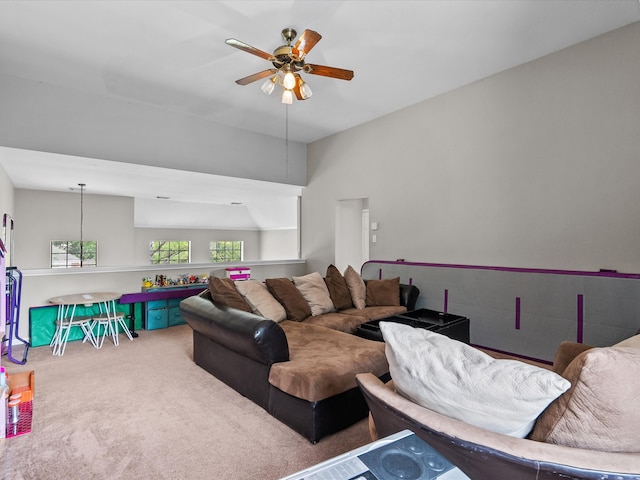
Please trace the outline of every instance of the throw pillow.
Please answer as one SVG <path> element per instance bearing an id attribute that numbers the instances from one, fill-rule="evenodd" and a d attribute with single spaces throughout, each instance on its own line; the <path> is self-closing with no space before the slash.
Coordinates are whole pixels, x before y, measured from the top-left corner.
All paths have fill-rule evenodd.
<path id="1" fill-rule="evenodd" d="M 208 282 L 208 286 L 211 296 L 215 303 L 227 306 L 241 310 L 251 312 L 251 308 L 236 289 L 234 283 L 231 279 L 210 276 Z"/>
<path id="2" fill-rule="evenodd" d="M 611 452 L 638 452 L 638 432 L 640 432 L 640 410 L 637 405 L 637 400 L 640 396 L 640 383 L 636 382 L 640 374 L 640 350 L 636 347 L 623 347 L 616 346 L 605 348 L 592 348 L 578 355 L 562 375 L 572 383 L 572 388 L 550 405 L 539 418 L 531 435 L 531 439 L 570 447 Z"/>
<path id="3" fill-rule="evenodd" d="M 559 346 L 554 357 L 552 370 L 561 376 L 568 366 L 579 354 L 592 347 L 584 344 L 570 341 L 562 341 Z"/>
<path id="4" fill-rule="evenodd" d="M 286 278 L 276 278 L 264 280 L 269 291 L 274 297 L 284 307 L 288 320 L 299 321 L 303 320 L 311 315 L 311 308 L 303 296 L 290 279 Z"/>
<path id="5" fill-rule="evenodd" d="M 369 280 L 366 284 L 366 306 L 400 306 L 399 289 L 399 277 L 391 279 Z"/>
<path id="6" fill-rule="evenodd" d="M 235 284 L 237 290 L 251 307 L 253 313 L 274 321 L 279 322 L 286 319 L 286 312 L 284 308 L 269 292 L 266 285 L 256 280 L 247 279 L 249 280 L 236 281 Z"/>
<path id="7" fill-rule="evenodd" d="M 331 299 L 328 289 L 322 276 L 317 271 L 303 276 L 292 276 L 294 284 L 302 294 L 305 299 L 310 306 L 312 315 L 319 315 L 335 311 L 335 308 Z"/>
<path id="8" fill-rule="evenodd" d="M 350 292 L 346 282 L 343 276 L 338 269 L 332 263 L 327 269 L 325 277 L 325 281 L 332 301 L 336 309 L 340 310 L 345 309 L 352 308 L 353 306 Z"/>
<path id="9" fill-rule="evenodd" d="M 358 309 L 364 309 L 366 305 L 366 286 L 361 276 L 349 265 L 344 273 L 344 278 L 350 293 L 353 305 Z"/>
<path id="10" fill-rule="evenodd" d="M 640 334 L 639 334 L 632 336 L 621 341 L 614 345 L 612 346 L 617 347 L 631 347 L 640 348 Z"/>
<path id="11" fill-rule="evenodd" d="M 571 384 L 559 375 L 549 370 L 519 361 L 507 359 L 495 359 L 475 348 L 437 333 L 391 322 L 381 322 L 380 327 L 383 335 L 390 372 L 398 393 L 416 403 L 436 412 L 497 433 L 523 438 L 530 432 L 537 418 L 547 405 L 569 388 Z"/>

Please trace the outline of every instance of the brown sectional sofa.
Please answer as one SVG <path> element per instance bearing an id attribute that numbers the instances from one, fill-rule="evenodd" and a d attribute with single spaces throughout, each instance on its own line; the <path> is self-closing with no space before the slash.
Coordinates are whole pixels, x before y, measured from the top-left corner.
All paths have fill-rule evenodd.
<path id="1" fill-rule="evenodd" d="M 361 392 L 356 383 L 356 374 L 368 372 L 385 381 L 389 380 L 389 371 L 383 343 L 363 339 L 352 334 L 361 323 L 414 309 L 419 292 L 415 286 L 399 284 L 397 278 L 384 283 L 387 287 L 395 281 L 395 305 L 372 305 L 361 308 L 354 307 L 293 319 L 289 316 L 296 312 L 295 306 L 287 305 L 287 318 L 276 322 L 249 311 L 240 304 L 228 305 L 238 301 L 229 282 L 224 279 L 210 280 L 210 289 L 197 296 L 184 299 L 180 305 L 182 316 L 193 330 L 194 362 L 265 409 L 269 413 L 301 434 L 313 443 L 329 434 L 340 430 L 367 416 L 368 408 Z M 276 279 L 289 293 L 295 295 L 287 283 L 294 285 L 291 280 Z"/>

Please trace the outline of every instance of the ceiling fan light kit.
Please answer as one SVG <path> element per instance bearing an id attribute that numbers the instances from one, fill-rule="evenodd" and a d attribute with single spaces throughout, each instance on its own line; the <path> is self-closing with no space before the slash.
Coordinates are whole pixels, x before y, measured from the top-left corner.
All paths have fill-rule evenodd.
<path id="1" fill-rule="evenodd" d="M 319 65 L 307 64 L 304 59 L 310 51 L 318 42 L 322 38 L 320 34 L 312 30 L 305 30 L 292 47 L 291 43 L 296 38 L 297 32 L 291 28 L 286 28 L 281 31 L 282 36 L 287 43 L 275 49 L 272 55 L 233 38 L 227 39 L 226 43 L 231 46 L 260 57 L 272 63 L 273 68 L 236 80 L 238 85 L 247 85 L 261 79 L 268 77 L 261 86 L 261 90 L 269 96 L 274 91 L 276 84 L 283 86 L 282 103 L 287 104 L 292 104 L 294 95 L 299 100 L 305 100 L 311 97 L 313 93 L 311 89 L 298 72 L 319 75 L 348 81 L 352 79 L 354 75 L 353 71 L 338 68 Z"/>

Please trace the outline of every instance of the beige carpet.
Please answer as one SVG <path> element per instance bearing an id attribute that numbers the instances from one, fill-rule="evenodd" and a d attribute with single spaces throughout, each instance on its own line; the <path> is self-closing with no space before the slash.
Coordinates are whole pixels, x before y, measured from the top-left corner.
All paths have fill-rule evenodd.
<path id="1" fill-rule="evenodd" d="M 35 394 L 32 433 L 0 441 L 0 478 L 13 480 L 32 479 L 225 479 L 262 480 L 277 479 L 369 442 L 368 425 L 364 420 L 314 445 L 193 363 L 191 329 L 185 325 L 162 330 L 138 332 L 140 336 L 131 342 L 121 333 L 118 348 L 107 339 L 101 351 L 80 342 L 68 343 L 64 357 L 54 357 L 48 347 L 31 348 L 26 366 L 18 366 L 3 358 L 3 365 L 11 372 L 35 370 Z"/>

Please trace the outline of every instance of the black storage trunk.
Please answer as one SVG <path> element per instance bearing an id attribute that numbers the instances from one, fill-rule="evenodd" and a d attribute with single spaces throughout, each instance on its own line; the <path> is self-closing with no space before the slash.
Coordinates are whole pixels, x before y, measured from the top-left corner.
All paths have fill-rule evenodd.
<path id="1" fill-rule="evenodd" d="M 455 340 L 461 341 L 468 344 L 470 342 L 469 323 L 469 319 L 463 316 L 426 309 L 419 309 L 399 315 L 382 319 L 367 322 L 359 326 L 356 332 L 356 335 L 372 340 L 383 341 L 379 326 L 380 322 L 386 321 L 405 324 L 417 328 L 424 328 L 447 336 Z"/>

